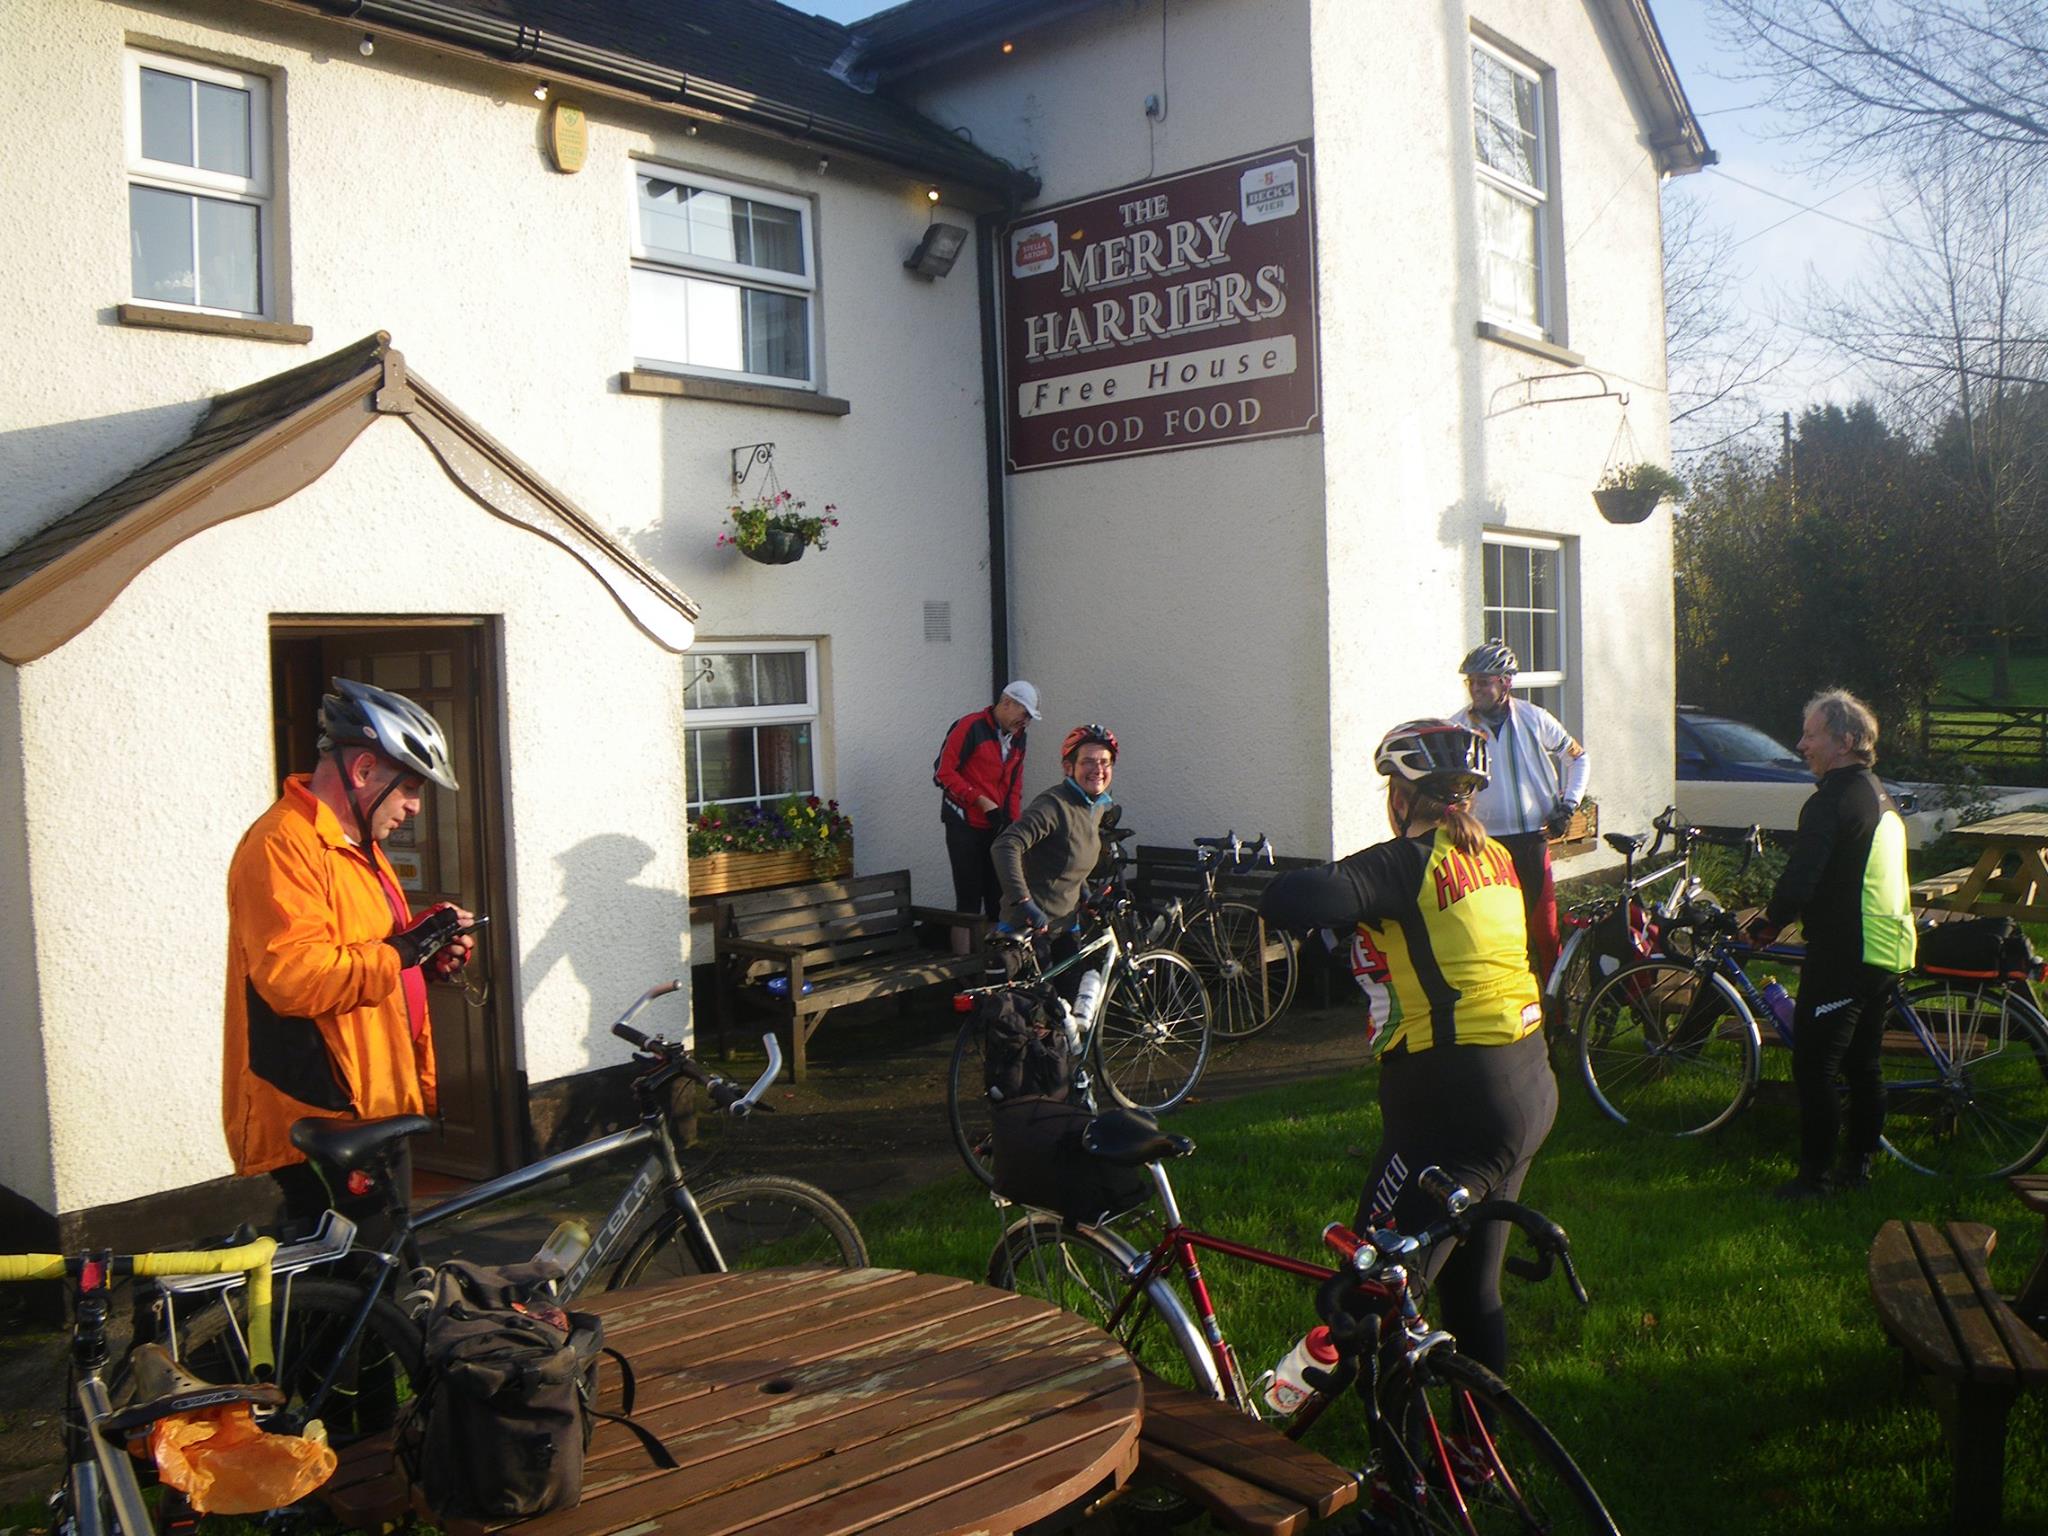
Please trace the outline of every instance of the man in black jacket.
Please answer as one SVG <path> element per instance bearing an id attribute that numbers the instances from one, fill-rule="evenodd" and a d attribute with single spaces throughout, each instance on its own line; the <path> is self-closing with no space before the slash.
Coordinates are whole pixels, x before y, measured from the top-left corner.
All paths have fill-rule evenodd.
<path id="1" fill-rule="evenodd" d="M 1873 712 L 1845 690 L 1829 690 L 1808 702 L 1798 748 L 1819 784 L 1801 811 L 1795 845 L 1762 915 L 1751 924 L 1750 942 L 1765 945 L 1793 918 L 1801 922 L 1806 946 L 1794 1019 L 1793 1071 L 1801 1111 L 1798 1175 L 1773 1192 L 1782 1200 L 1810 1199 L 1866 1183 L 1882 1132 L 1885 1101 L 1879 1054 L 1891 985 L 1914 964 L 1915 942 L 1903 820 L 1873 770 L 1878 728 Z M 1835 1081 L 1839 1073 L 1849 1084 L 1849 1121 L 1843 1165 L 1831 1173 L 1842 1118 Z"/>

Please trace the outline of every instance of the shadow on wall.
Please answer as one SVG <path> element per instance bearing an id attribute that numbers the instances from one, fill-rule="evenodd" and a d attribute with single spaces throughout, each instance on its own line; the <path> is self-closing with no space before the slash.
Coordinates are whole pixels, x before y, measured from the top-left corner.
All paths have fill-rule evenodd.
<path id="1" fill-rule="evenodd" d="M 6 503 L 0 510 L 0 551 L 6 550 L 182 442 L 211 403 L 209 398 L 127 412 L 0 432 L 0 484 L 8 488 Z"/>
<path id="2" fill-rule="evenodd" d="M 563 960 L 591 999 L 586 1041 L 593 1055 L 609 1037 L 609 1025 L 640 992 L 680 971 L 680 939 L 688 924 L 687 898 L 677 892 L 636 882 L 654 856 L 654 849 L 636 837 L 608 832 L 588 839 L 555 857 L 561 876 L 562 906 L 551 926 L 525 957 L 521 973 L 529 993 Z M 609 963 L 621 936 L 657 935 L 676 946 L 675 968 L 663 976 L 623 976 Z M 684 1021 L 679 1007 L 671 1007 L 672 1017 L 663 1017 L 658 1002 L 639 1025 L 650 1032 L 676 1036 Z M 575 1145 L 598 1129 L 594 1120 L 588 1125 L 563 1124 L 554 1135 L 559 1145 Z M 572 1107 L 571 1116 L 582 1116 L 586 1111 Z"/>

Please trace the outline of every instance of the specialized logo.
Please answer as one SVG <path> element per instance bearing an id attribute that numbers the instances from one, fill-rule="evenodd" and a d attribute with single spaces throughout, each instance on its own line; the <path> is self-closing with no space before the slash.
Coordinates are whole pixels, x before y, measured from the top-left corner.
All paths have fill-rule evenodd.
<path id="1" fill-rule="evenodd" d="M 1486 886 L 1506 886 L 1519 890 L 1519 881 L 1509 855 L 1496 844 L 1487 843 L 1477 856 L 1468 856 L 1454 849 L 1447 850 L 1433 872 L 1439 911 L 1443 911 L 1472 891 Z"/>
<path id="2" fill-rule="evenodd" d="M 1369 1206 L 1369 1224 L 1376 1227 L 1392 1225 L 1392 1214 L 1395 1203 L 1407 1181 L 1409 1170 L 1402 1156 L 1396 1152 L 1391 1158 L 1379 1181 L 1375 1184 Z"/>

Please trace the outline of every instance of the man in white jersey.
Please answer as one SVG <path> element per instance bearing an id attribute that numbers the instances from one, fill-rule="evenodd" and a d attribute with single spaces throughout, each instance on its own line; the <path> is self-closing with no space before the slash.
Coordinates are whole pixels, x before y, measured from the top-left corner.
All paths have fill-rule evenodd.
<path id="1" fill-rule="evenodd" d="M 1509 850 L 1521 886 L 1527 918 L 1531 965 L 1540 987 L 1547 980 L 1558 950 L 1557 918 L 1549 839 L 1563 831 L 1583 797 L 1590 767 L 1584 748 L 1550 712 L 1511 693 L 1519 659 L 1503 641 L 1495 637 L 1474 648 L 1461 664 L 1471 705 L 1450 718 L 1486 736 L 1493 765 L 1492 782 L 1475 796 L 1472 807 L 1488 834 Z"/>

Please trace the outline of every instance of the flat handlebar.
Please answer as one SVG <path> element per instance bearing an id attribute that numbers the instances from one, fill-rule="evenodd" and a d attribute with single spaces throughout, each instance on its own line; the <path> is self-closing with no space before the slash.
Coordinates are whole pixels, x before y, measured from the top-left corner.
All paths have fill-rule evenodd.
<path id="1" fill-rule="evenodd" d="M 751 1086 L 743 1090 L 734 1082 L 707 1070 L 679 1044 L 639 1031 L 628 1022 L 652 1001 L 677 991 L 683 983 L 678 979 L 659 984 L 641 995 L 611 1026 L 611 1033 L 660 1066 L 672 1068 L 706 1088 L 714 1106 L 739 1119 L 761 1106 L 760 1101 L 781 1072 L 784 1058 L 778 1040 L 772 1031 L 761 1036 L 768 1061 L 762 1073 Z"/>

